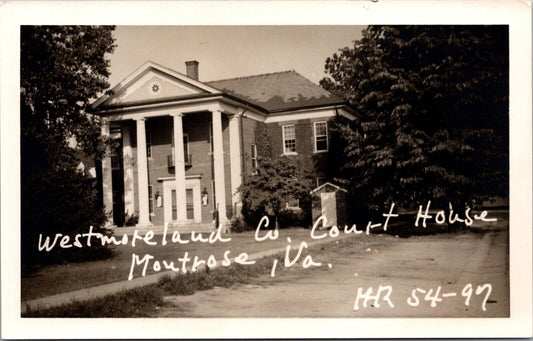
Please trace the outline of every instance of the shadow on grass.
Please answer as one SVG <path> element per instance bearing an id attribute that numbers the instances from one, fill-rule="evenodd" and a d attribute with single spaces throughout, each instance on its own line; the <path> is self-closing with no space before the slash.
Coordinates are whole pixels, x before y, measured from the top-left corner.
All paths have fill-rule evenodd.
<path id="1" fill-rule="evenodd" d="M 81 317 L 85 318 L 92 317 L 148 317 L 152 316 L 157 307 L 163 305 L 162 290 L 156 285 L 150 285 L 133 289 L 100 298 L 93 299 L 89 301 L 75 301 L 71 303 L 54 307 L 43 309 L 29 307 L 22 317 L 67 317 L 72 318 Z"/>
<path id="2" fill-rule="evenodd" d="M 159 283 L 120 292 L 112 295 L 85 301 L 75 301 L 71 303 L 49 308 L 29 307 L 22 317 L 148 317 L 154 316 L 158 308 L 164 305 L 163 297 L 173 295 L 191 295 L 198 291 L 211 289 L 215 286 L 226 287 L 241 283 L 253 283 L 258 276 L 269 273 L 274 260 L 283 261 L 283 255 L 277 255 L 256 260 L 255 264 L 245 265 L 233 264 L 228 267 L 220 267 L 213 269 L 206 267 L 200 271 L 179 275 L 166 275 L 160 278 Z"/>

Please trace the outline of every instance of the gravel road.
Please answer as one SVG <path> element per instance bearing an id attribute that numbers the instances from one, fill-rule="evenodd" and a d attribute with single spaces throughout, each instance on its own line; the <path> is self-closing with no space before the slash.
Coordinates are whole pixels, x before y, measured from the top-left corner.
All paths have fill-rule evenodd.
<path id="1" fill-rule="evenodd" d="M 267 274 L 260 276 L 254 284 L 240 285 L 229 288 L 218 287 L 189 296 L 173 296 L 165 297 L 167 304 L 159 310 L 159 317 L 505 317 L 509 316 L 509 287 L 508 244 L 509 233 L 508 222 L 500 221 L 496 224 L 489 224 L 454 234 L 444 234 L 403 238 L 382 234 L 358 235 L 348 239 L 312 248 L 308 251 L 314 262 L 320 262 L 322 266 L 303 269 L 300 263 L 286 269 L 279 263 L 274 277 Z"/>

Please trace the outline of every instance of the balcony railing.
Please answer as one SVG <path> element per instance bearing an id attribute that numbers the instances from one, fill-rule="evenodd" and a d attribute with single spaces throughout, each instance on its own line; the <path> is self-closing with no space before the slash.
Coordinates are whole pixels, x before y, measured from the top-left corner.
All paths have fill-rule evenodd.
<path id="1" fill-rule="evenodd" d="M 192 155 L 190 154 L 185 154 L 184 157 L 184 162 L 186 167 L 188 167 L 192 166 Z M 174 156 L 175 155 L 171 154 L 167 156 L 168 163 L 168 167 L 170 168 L 174 168 L 175 167 Z"/>

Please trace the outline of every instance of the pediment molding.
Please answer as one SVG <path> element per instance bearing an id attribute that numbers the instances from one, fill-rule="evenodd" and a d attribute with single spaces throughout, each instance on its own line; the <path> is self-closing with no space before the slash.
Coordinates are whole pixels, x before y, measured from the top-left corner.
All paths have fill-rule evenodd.
<path id="1" fill-rule="evenodd" d="M 96 110 L 100 107 L 104 107 L 110 105 L 124 104 L 146 100 L 170 98 L 174 98 L 182 96 L 186 97 L 197 94 L 220 94 L 220 91 L 203 83 L 170 69 L 150 61 L 148 61 L 127 77 L 111 89 L 111 95 L 105 95 L 101 97 L 93 103 L 92 108 Z"/>

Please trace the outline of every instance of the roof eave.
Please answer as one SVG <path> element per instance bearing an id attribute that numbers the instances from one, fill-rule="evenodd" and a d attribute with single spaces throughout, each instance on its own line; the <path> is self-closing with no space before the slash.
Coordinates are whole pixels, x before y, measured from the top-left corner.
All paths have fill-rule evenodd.
<path id="1" fill-rule="evenodd" d="M 263 114 L 268 114 L 267 110 L 254 104 L 244 101 L 241 99 L 224 93 L 208 94 L 197 94 L 189 96 L 180 96 L 167 98 L 146 100 L 142 101 L 132 102 L 122 105 L 115 105 L 95 108 L 91 113 L 98 115 L 103 115 L 112 114 L 118 112 L 123 112 L 129 110 L 136 110 L 148 107 L 157 107 L 174 105 L 183 102 L 189 102 L 197 100 L 199 101 L 208 99 L 225 98 L 234 102 L 236 102 L 253 109 Z"/>
<path id="2" fill-rule="evenodd" d="M 94 113 L 98 114 L 99 112 L 103 112 L 118 109 L 125 109 L 148 105 L 172 103 L 197 99 L 202 99 L 215 97 L 223 95 L 222 93 L 214 93 L 216 94 L 208 93 L 197 94 L 184 96 L 166 97 L 167 98 L 153 99 L 145 100 L 130 102 L 126 104 L 120 104 L 97 107 L 94 109 Z"/>
<path id="3" fill-rule="evenodd" d="M 269 111 L 270 114 L 278 116 L 281 116 L 286 113 L 288 114 L 297 112 L 313 110 L 324 110 L 331 109 L 335 110 L 337 115 L 343 116 L 353 121 L 358 117 L 355 111 L 351 108 L 349 104 L 345 102 L 335 104 L 319 105 L 300 107 L 291 109 L 277 110 L 273 111 Z M 348 115 L 344 115 L 338 112 L 339 109 L 346 111 Z"/>
<path id="4" fill-rule="evenodd" d="M 278 108 L 280 109 L 269 110 L 269 113 L 275 114 L 283 112 L 288 112 L 298 110 L 304 110 L 322 108 L 333 108 L 337 106 L 343 106 L 347 104 L 344 102 L 339 102 L 337 103 L 317 104 L 312 105 L 302 106 L 291 108 Z"/>

